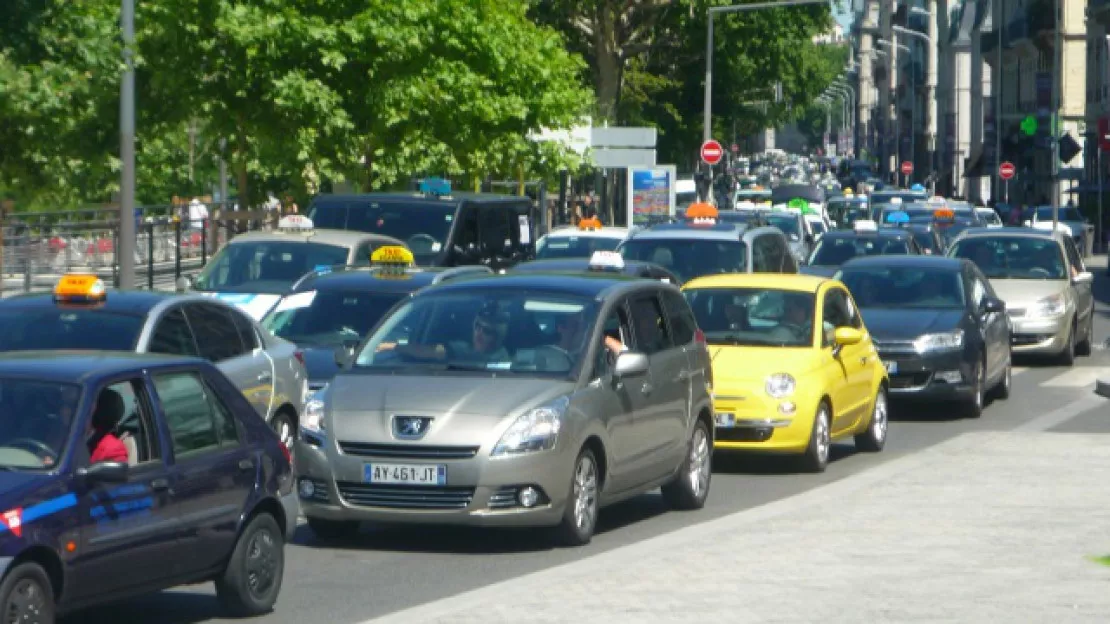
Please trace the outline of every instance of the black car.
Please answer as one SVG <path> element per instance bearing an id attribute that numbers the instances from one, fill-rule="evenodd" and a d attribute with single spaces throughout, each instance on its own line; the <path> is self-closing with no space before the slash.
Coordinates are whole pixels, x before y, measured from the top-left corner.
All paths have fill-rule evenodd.
<path id="1" fill-rule="evenodd" d="M 846 262 L 854 258 L 862 256 L 891 255 L 913 255 L 922 253 L 912 234 L 902 229 L 885 228 L 871 231 L 865 230 L 850 231 L 840 230 L 831 231 L 821 238 L 818 242 L 806 265 L 799 268 L 799 273 L 828 277 L 832 275 Z"/>
<path id="2" fill-rule="evenodd" d="M 911 222 L 903 225 L 902 228 L 911 234 L 924 255 L 944 255 L 946 249 L 946 245 L 938 230 L 931 221 L 923 222 Z"/>
<path id="3" fill-rule="evenodd" d="M 187 357 L 108 352 L 25 351 L 0 354 L 0 468 L 0 613 L 11 622 L 53 622 L 58 614 L 180 585 L 215 581 L 217 599 L 234 615 L 257 615 L 271 611 L 282 585 L 285 544 L 296 528 L 297 510 L 289 452 L 228 378 L 207 361 Z M 170 613 L 147 616 L 156 621 L 172 619 Z"/>
<path id="4" fill-rule="evenodd" d="M 860 258 L 847 262 L 836 275 L 850 290 L 889 374 L 891 397 L 958 401 L 964 403 L 970 416 L 977 417 L 981 414 L 988 392 L 993 390 L 1000 399 L 1008 397 L 1011 384 L 1011 324 L 1002 301 L 997 297 L 989 281 L 973 263 L 967 260 L 934 256 L 887 256 Z"/>
<path id="5" fill-rule="evenodd" d="M 486 266 L 466 266 L 451 268 L 433 267 L 423 268 L 408 266 L 399 270 L 381 266 L 372 266 L 333 271 L 329 270 L 307 276 L 295 284 L 291 293 L 283 297 L 260 322 L 261 326 L 280 338 L 295 343 L 301 350 L 308 376 L 308 389 L 313 392 L 321 389 L 336 374 L 340 364 L 385 314 L 399 302 L 425 286 L 457 278 L 476 275 L 489 275 L 492 271 Z"/>
<path id="6" fill-rule="evenodd" d="M 510 269 L 507 273 L 537 272 L 579 274 L 586 272 L 602 272 L 619 273 L 630 276 L 663 281 L 681 286 L 682 282 L 674 273 L 659 265 L 644 261 L 630 260 L 623 260 L 619 266 L 611 266 L 600 267 L 593 264 L 591 258 L 568 258 L 564 259 L 537 260 L 521 263 Z"/>

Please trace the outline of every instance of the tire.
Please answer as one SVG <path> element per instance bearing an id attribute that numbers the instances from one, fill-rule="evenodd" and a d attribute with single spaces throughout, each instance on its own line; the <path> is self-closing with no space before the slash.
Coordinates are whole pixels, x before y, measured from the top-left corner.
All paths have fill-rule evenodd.
<path id="1" fill-rule="evenodd" d="M 55 607 L 53 589 L 50 579 L 41 566 L 33 562 L 24 562 L 11 570 L 0 585 L 0 613 L 4 614 L 6 620 L 12 615 L 11 621 L 32 624 L 53 624 L 55 620 Z"/>
<path id="2" fill-rule="evenodd" d="M 1077 329 L 1077 325 L 1074 319 L 1069 330 L 1067 340 L 1064 348 L 1060 354 L 1059 359 L 1061 365 L 1068 367 L 1074 366 L 1076 357 L 1077 347 L 1077 339 L 1076 335 Z"/>
<path id="3" fill-rule="evenodd" d="M 577 456 L 568 489 L 567 499 L 562 520 L 555 530 L 555 536 L 558 542 L 566 546 L 583 546 L 590 542 L 596 528 L 599 509 L 598 486 L 599 482 L 598 465 L 594 452 L 589 447 L 584 447 Z"/>
<path id="4" fill-rule="evenodd" d="M 349 539 L 357 535 L 360 529 L 360 523 L 356 521 L 339 521 L 313 517 L 307 517 L 307 523 L 314 534 L 319 538 L 326 540 L 338 540 Z"/>
<path id="5" fill-rule="evenodd" d="M 813 473 L 823 473 L 827 467 L 831 450 L 831 411 L 827 402 L 822 401 L 817 408 L 814 418 L 814 423 L 809 442 L 801 461 L 804 471 Z"/>
<path id="6" fill-rule="evenodd" d="M 887 393 L 885 387 L 880 386 L 876 394 L 870 419 L 866 430 L 862 433 L 855 436 L 854 440 L 857 449 L 862 452 L 880 452 L 884 448 L 889 426 Z"/>
<path id="7" fill-rule="evenodd" d="M 993 390 L 994 399 L 1005 400 L 1010 397 L 1012 390 L 1012 352 L 1008 352 L 1006 366 L 1002 378 Z"/>
<path id="8" fill-rule="evenodd" d="M 269 513 L 260 513 L 252 518 L 238 540 L 224 572 L 216 581 L 217 596 L 226 611 L 232 616 L 241 617 L 257 616 L 271 612 L 280 592 L 284 569 L 284 548 L 283 535 L 277 522 Z"/>
<path id="9" fill-rule="evenodd" d="M 1092 355 L 1093 331 L 1093 310 L 1091 314 L 1088 318 L 1085 331 L 1083 333 L 1083 338 L 1076 346 L 1076 351 L 1077 355 L 1086 357 Z"/>
<path id="10" fill-rule="evenodd" d="M 696 510 L 704 507 L 710 487 L 712 475 L 712 440 L 707 426 L 699 419 L 695 425 L 689 441 L 686 455 L 679 472 L 674 480 L 662 486 L 661 490 L 663 498 L 670 507 L 677 510 Z"/>
<path id="11" fill-rule="evenodd" d="M 270 425 L 273 430 L 278 436 L 282 444 L 291 452 L 294 450 L 297 432 L 297 428 L 294 417 L 285 411 L 280 411 L 272 417 Z"/>
<path id="12" fill-rule="evenodd" d="M 981 358 L 977 363 L 974 371 L 975 379 L 974 395 L 970 402 L 966 404 L 966 417 L 976 419 L 981 417 L 985 406 L 986 398 L 986 368 L 985 359 Z"/>

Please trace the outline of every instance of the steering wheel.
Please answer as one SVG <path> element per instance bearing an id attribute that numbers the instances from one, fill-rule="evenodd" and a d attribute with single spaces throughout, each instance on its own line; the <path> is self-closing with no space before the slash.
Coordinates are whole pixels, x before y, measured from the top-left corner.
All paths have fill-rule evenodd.
<path id="1" fill-rule="evenodd" d="M 419 233 L 407 239 L 406 243 L 410 248 L 419 247 L 419 243 L 424 243 L 424 246 L 431 250 L 439 241 L 434 237 L 425 233 Z"/>
<path id="2" fill-rule="evenodd" d="M 44 455 L 55 462 L 56 462 L 59 456 L 58 453 L 45 443 L 31 438 L 19 438 L 3 443 L 3 446 L 21 448 L 35 452 L 40 455 Z"/>

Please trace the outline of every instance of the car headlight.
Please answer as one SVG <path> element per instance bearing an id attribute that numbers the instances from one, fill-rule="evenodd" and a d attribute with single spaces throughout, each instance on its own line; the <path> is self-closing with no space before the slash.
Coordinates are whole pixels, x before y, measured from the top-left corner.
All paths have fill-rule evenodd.
<path id="1" fill-rule="evenodd" d="M 949 332 L 926 334 L 918 337 L 914 342 L 915 350 L 919 353 L 953 350 L 959 349 L 963 347 L 964 334 L 963 330 L 955 330 Z"/>
<path id="2" fill-rule="evenodd" d="M 767 394 L 776 399 L 781 399 L 790 396 L 794 393 L 796 386 L 796 381 L 794 377 L 786 373 L 777 373 L 768 377 L 765 383 L 765 390 Z"/>
<path id="3" fill-rule="evenodd" d="M 1064 315 L 1066 311 L 1066 299 L 1062 293 L 1052 296 L 1043 298 L 1037 301 L 1029 310 L 1027 314 L 1033 317 L 1039 317 L 1044 318 L 1049 317 L 1056 317 Z"/>
<path id="4" fill-rule="evenodd" d="M 304 413 L 300 421 L 300 427 L 308 432 L 322 435 L 326 429 L 324 419 L 326 406 L 323 396 L 323 390 L 319 390 L 311 395 L 309 399 L 306 403 Z"/>
<path id="5" fill-rule="evenodd" d="M 555 447 L 563 418 L 570 403 L 568 397 L 561 397 L 548 404 L 530 410 L 519 416 L 505 432 L 492 451 L 491 456 L 502 456 L 549 450 Z"/>

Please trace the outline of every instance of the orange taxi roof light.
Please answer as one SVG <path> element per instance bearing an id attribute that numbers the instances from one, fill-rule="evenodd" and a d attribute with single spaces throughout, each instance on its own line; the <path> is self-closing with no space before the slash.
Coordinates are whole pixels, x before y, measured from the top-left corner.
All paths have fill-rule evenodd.
<path id="1" fill-rule="evenodd" d="M 950 220 L 956 218 L 954 213 L 951 209 L 945 208 L 935 210 L 934 214 L 934 218 L 940 220 Z"/>
<path id="2" fill-rule="evenodd" d="M 685 216 L 687 220 L 698 221 L 716 221 L 719 217 L 719 213 L 716 207 L 704 202 L 699 202 L 691 205 L 686 209 Z"/>
<path id="3" fill-rule="evenodd" d="M 104 282 L 95 274 L 70 274 L 62 277 L 56 285 L 54 291 L 54 299 L 60 301 L 100 301 L 106 298 L 106 288 Z"/>
<path id="4" fill-rule="evenodd" d="M 599 230 L 604 226 L 597 217 L 592 217 L 579 220 L 578 229 L 583 231 L 594 230 Z"/>

